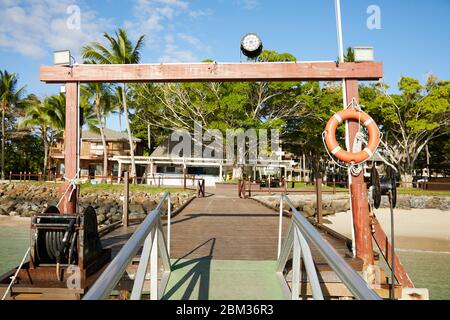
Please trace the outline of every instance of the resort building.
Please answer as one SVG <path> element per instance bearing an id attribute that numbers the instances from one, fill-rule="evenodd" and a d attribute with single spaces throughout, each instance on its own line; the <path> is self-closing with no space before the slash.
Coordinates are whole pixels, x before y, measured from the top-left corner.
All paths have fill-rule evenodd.
<path id="1" fill-rule="evenodd" d="M 193 176 L 198 179 L 204 179 L 207 186 L 213 186 L 217 183 L 232 180 L 233 175 L 233 171 L 237 167 L 232 163 L 228 163 L 226 158 L 213 158 L 193 157 L 192 154 L 187 155 L 181 154 L 174 156 L 172 151 L 178 143 L 167 139 L 165 142 L 158 146 L 150 156 L 146 157 L 139 156 L 135 157 L 136 166 L 145 166 L 145 171 L 142 176 L 147 184 L 170 185 L 176 186 L 184 183 L 184 176 L 192 177 Z M 246 163 L 240 167 L 244 175 L 255 180 L 263 179 L 268 176 L 285 177 L 290 180 L 297 169 L 298 163 L 283 156 L 285 152 L 277 152 L 278 156 L 278 160 L 260 158 L 254 163 Z M 118 162 L 118 167 L 120 171 L 122 167 L 130 165 L 131 161 L 129 156 L 119 156 L 113 156 L 113 160 Z"/>
<path id="2" fill-rule="evenodd" d="M 80 170 L 81 177 L 99 177 L 103 175 L 104 151 L 101 137 L 99 133 L 91 131 L 83 131 L 81 135 Z M 120 132 L 108 129 L 104 129 L 108 158 L 108 176 L 117 176 L 127 168 L 119 168 L 119 163 L 113 158 L 116 156 L 130 156 L 130 147 L 127 132 Z M 56 174 L 64 174 L 64 139 L 61 138 L 56 141 L 50 151 L 49 157 L 51 165 Z M 133 137 L 133 146 L 136 156 L 143 155 L 143 149 L 141 139 Z"/>

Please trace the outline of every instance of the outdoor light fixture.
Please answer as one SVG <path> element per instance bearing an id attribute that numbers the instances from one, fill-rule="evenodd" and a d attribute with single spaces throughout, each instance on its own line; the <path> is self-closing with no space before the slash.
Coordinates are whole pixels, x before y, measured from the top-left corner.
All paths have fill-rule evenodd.
<path id="1" fill-rule="evenodd" d="M 374 60 L 374 48 L 370 47 L 355 47 L 353 48 L 354 54 L 355 62 L 373 62 Z"/>
<path id="2" fill-rule="evenodd" d="M 258 35 L 254 33 L 248 33 L 242 38 L 241 43 L 241 50 L 243 54 L 247 57 L 251 59 L 255 59 L 262 53 L 263 49 L 263 45 L 262 41 Z"/>
<path id="3" fill-rule="evenodd" d="M 65 66 L 71 66 L 71 55 L 69 50 L 66 50 L 62 51 L 55 51 L 54 54 L 54 65 Z"/>

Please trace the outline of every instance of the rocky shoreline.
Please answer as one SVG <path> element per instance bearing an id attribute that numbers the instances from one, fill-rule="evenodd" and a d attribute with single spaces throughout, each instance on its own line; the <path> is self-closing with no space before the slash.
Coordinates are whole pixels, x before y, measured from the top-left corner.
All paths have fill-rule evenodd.
<path id="1" fill-rule="evenodd" d="M 59 200 L 57 197 L 58 193 L 58 185 L 53 186 L 34 184 L 23 184 L 5 183 L 0 185 L 0 215 L 16 217 L 31 217 L 32 215 L 41 213 L 49 206 L 56 205 Z M 94 193 L 82 194 L 80 200 L 80 212 L 89 206 L 91 206 L 96 210 L 98 225 L 107 225 L 122 220 L 122 191 L 98 191 Z M 134 220 L 144 219 L 151 210 L 157 206 L 164 193 L 156 193 L 140 191 L 136 192 L 130 192 L 129 219 Z M 174 211 L 182 206 L 193 197 L 192 193 L 185 191 L 170 194 Z"/>
<path id="2" fill-rule="evenodd" d="M 443 211 L 450 211 L 450 196 L 424 196 L 398 195 L 396 208 L 409 210 L 418 209 L 437 209 Z M 337 194 L 333 195 L 327 194 L 322 194 L 322 212 L 323 216 L 332 215 L 341 212 L 345 212 L 350 210 L 350 206 L 349 195 L 345 194 Z M 291 201 L 297 210 L 301 211 L 305 216 L 310 217 L 316 215 L 316 197 L 312 194 L 308 194 L 304 195 L 288 195 Z M 279 208 L 280 199 L 279 195 L 275 196 L 255 196 L 252 198 L 277 211 Z M 389 203 L 387 197 L 382 197 L 381 208 L 389 208 Z M 287 203 L 284 203 L 284 211 L 291 211 Z"/>

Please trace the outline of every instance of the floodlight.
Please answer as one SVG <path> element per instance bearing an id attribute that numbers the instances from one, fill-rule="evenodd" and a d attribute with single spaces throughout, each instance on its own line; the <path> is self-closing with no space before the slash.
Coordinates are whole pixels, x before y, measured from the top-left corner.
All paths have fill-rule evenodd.
<path id="1" fill-rule="evenodd" d="M 354 54 L 355 62 L 373 62 L 374 60 L 374 48 L 372 47 L 354 47 L 353 50 Z"/>
<path id="2" fill-rule="evenodd" d="M 54 65 L 65 66 L 70 66 L 71 64 L 71 55 L 69 50 L 65 50 L 63 51 L 55 51 L 54 54 Z"/>
<path id="3" fill-rule="evenodd" d="M 243 54 L 247 57 L 251 59 L 255 59 L 262 53 L 263 49 L 263 45 L 262 41 L 258 35 L 254 33 L 248 33 L 242 38 L 241 43 L 241 50 Z"/>

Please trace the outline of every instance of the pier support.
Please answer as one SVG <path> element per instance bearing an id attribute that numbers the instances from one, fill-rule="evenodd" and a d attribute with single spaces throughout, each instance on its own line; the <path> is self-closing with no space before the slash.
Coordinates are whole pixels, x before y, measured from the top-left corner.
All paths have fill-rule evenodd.
<path id="1" fill-rule="evenodd" d="M 353 225 L 355 236 L 356 256 L 362 259 L 365 267 L 374 264 L 372 238 L 369 215 L 369 207 L 368 202 L 367 187 L 364 181 L 364 176 L 363 171 L 357 176 L 351 176 L 351 186 L 350 184 L 352 207 Z M 359 100 L 358 85 L 358 80 L 352 79 L 347 79 L 345 83 L 347 92 L 347 106 L 354 100 L 358 102 Z M 348 127 L 349 141 L 349 150 L 353 150 L 356 134 L 358 133 L 360 125 L 358 121 L 349 121 Z"/>
<path id="2" fill-rule="evenodd" d="M 66 82 L 66 107 L 64 139 L 65 149 L 64 165 L 65 169 L 64 175 L 66 178 L 64 185 L 60 190 L 60 196 L 64 195 L 64 199 L 61 203 L 59 208 L 62 213 L 67 214 L 76 214 L 78 201 L 78 186 L 70 183 L 70 180 L 74 179 L 77 175 L 78 167 L 77 155 L 78 151 L 79 137 L 78 133 L 79 129 L 78 91 L 78 82 Z"/>

